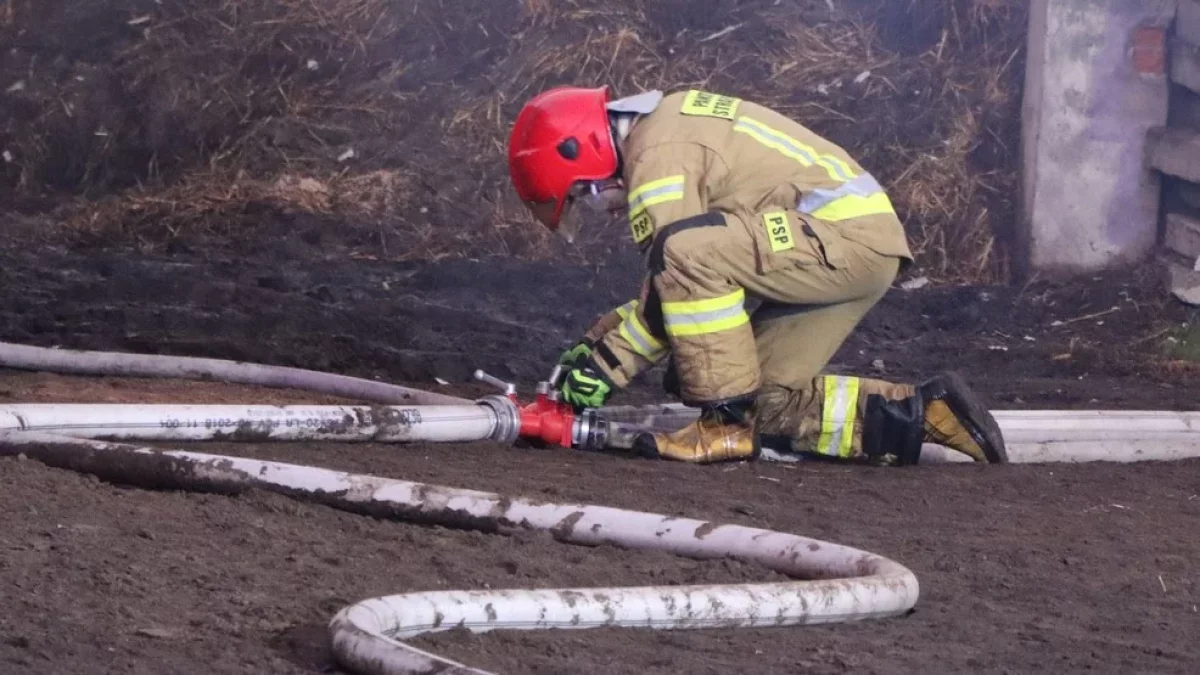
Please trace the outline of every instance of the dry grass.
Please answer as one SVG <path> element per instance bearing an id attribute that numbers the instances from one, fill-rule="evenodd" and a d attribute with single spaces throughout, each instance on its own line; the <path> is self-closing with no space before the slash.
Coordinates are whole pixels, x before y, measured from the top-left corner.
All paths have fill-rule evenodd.
<path id="1" fill-rule="evenodd" d="M 463 0 L 452 9 L 424 0 L 48 0 L 40 15 L 26 0 L 0 0 L 0 39 L 60 41 L 40 48 L 68 52 L 80 34 L 90 35 L 93 58 L 54 70 L 38 59 L 10 60 L 11 75 L 25 81 L 10 110 L 0 101 L 0 143 L 15 159 L 0 168 L 0 198 L 71 197 L 57 213 L 70 229 L 125 234 L 151 244 L 192 232 L 231 237 L 273 213 L 315 215 L 345 228 L 376 228 L 395 234 L 388 250 L 371 253 L 395 258 L 493 254 L 595 258 L 598 249 L 623 245 L 624 230 L 588 233 L 579 247 L 564 247 L 536 227 L 513 199 L 504 166 L 504 145 L 511 120 L 527 97 L 555 83 L 610 84 L 619 95 L 652 88 L 700 87 L 734 93 L 774 106 L 844 145 L 886 184 L 900 210 L 927 274 L 945 280 L 1003 280 L 1016 186 L 1016 126 L 1024 3 L 1012 0 L 839 0 L 832 15 L 824 2 L 742 2 L 661 0 L 523 0 L 518 13 L 485 0 Z"/>
<path id="2" fill-rule="evenodd" d="M 996 281 L 1008 277 L 1007 242 L 997 240 L 1013 227 L 1016 184 L 1016 128 L 1013 121 L 1018 114 L 1021 33 L 1011 34 L 1015 26 L 1023 27 L 1023 6 L 1010 0 L 947 1 L 912 0 L 897 11 L 936 16 L 933 6 L 944 8 L 945 22 L 931 46 L 908 56 L 886 46 L 876 24 L 846 13 L 809 23 L 794 6 L 762 9 L 724 17 L 719 24 L 664 35 L 645 11 L 651 4 L 633 1 L 604 3 L 542 0 L 524 3 L 529 14 L 520 45 L 491 71 L 497 74 L 495 91 L 461 106 L 445 124 L 446 133 L 475 152 L 481 167 L 501 163 L 507 126 L 518 105 L 539 89 L 562 83 L 607 83 L 619 94 L 649 89 L 709 88 L 744 95 L 774 107 L 842 143 L 885 182 L 904 219 L 926 274 L 941 280 Z"/>

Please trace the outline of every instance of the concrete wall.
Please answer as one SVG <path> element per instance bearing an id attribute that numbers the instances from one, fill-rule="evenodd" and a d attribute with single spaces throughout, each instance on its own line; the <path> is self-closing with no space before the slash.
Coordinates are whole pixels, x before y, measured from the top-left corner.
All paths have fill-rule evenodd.
<path id="1" fill-rule="evenodd" d="M 1155 248 L 1159 222 L 1160 178 L 1142 163 L 1147 130 L 1167 122 L 1169 87 L 1166 75 L 1167 30 L 1175 14 L 1176 0 L 1032 0 L 1023 120 L 1023 166 L 1022 223 L 1017 271 L 1024 276 L 1034 272 L 1086 273 L 1149 258 Z"/>

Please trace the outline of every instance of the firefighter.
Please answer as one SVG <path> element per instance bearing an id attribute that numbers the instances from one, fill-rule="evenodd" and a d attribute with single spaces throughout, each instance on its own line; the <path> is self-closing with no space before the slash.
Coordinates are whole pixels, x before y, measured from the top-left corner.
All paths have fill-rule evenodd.
<path id="1" fill-rule="evenodd" d="M 649 92 L 613 101 L 607 88 L 559 87 L 534 96 L 519 113 L 509 139 L 509 166 L 515 191 L 539 222 L 571 239 L 588 213 L 623 214 L 648 267 L 639 297 L 604 316 L 559 361 L 571 367 L 561 385 L 562 398 L 578 408 L 598 408 L 641 373 L 669 358 L 665 387 L 701 413 L 698 421 L 674 433 L 641 434 L 634 447 L 645 456 L 698 463 L 757 458 L 763 439 L 797 452 L 891 464 L 915 464 L 923 442 L 938 443 L 990 464 L 1008 461 L 1001 431 L 990 413 L 957 374 L 945 373 L 916 386 L 856 377 L 820 375 L 827 362 L 912 258 L 901 223 L 881 185 L 843 149 L 781 114 L 751 101 L 707 91 Z"/>

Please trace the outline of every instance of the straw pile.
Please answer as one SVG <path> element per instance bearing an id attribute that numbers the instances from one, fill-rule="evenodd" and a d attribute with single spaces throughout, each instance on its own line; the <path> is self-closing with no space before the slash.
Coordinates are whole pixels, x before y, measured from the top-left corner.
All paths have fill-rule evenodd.
<path id="1" fill-rule="evenodd" d="M 395 258 L 434 258 L 451 255 L 569 256 L 595 259 L 605 247 L 625 246 L 623 232 L 594 232 L 577 248 L 568 247 L 535 228 L 512 198 L 503 161 L 506 132 L 522 102 L 544 87 L 565 83 L 610 84 L 620 96 L 649 88 L 704 87 L 770 104 L 847 147 L 888 187 L 904 218 L 926 274 L 945 280 L 999 280 L 1008 274 L 1007 245 L 1014 224 L 1025 3 L 1015 0 L 802 0 L 780 4 L 770 0 L 524 0 L 519 8 L 488 0 L 239 0 L 0 0 L 0 42 L 17 46 L 0 57 L 0 199 L 25 213 L 56 219 L 66 230 L 157 245 L 182 237 L 250 238 L 261 223 L 298 214 L 324 219 L 363 252 Z M 394 243 L 387 252 L 372 250 L 373 232 L 385 232 Z"/>

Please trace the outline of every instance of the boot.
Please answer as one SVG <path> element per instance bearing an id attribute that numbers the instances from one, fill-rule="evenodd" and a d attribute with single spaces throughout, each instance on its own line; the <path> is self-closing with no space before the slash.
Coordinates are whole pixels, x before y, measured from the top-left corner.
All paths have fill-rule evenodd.
<path id="1" fill-rule="evenodd" d="M 759 437 L 755 430 L 755 415 L 752 400 L 727 403 L 702 408 L 699 420 L 678 431 L 671 433 L 645 433 L 638 436 L 634 443 L 634 451 L 647 458 L 666 459 L 701 464 L 706 464 L 732 460 L 755 459 L 761 454 L 761 447 Z"/>
<path id="2" fill-rule="evenodd" d="M 879 394 L 868 397 L 863 428 L 863 451 L 870 458 L 881 463 L 905 465 L 918 463 L 922 443 L 932 443 L 944 446 L 967 455 L 977 462 L 1007 463 L 1008 459 L 1002 433 L 994 418 L 961 377 L 955 373 L 944 373 L 919 385 L 913 395 L 904 399 L 889 400 Z"/>
<path id="3" fill-rule="evenodd" d="M 1008 459 L 1003 435 L 996 421 L 980 399 L 971 391 L 963 378 L 956 373 L 944 373 L 920 385 L 920 396 L 924 403 L 924 441 L 947 447 L 972 457 L 976 462 L 1007 463 Z"/>

